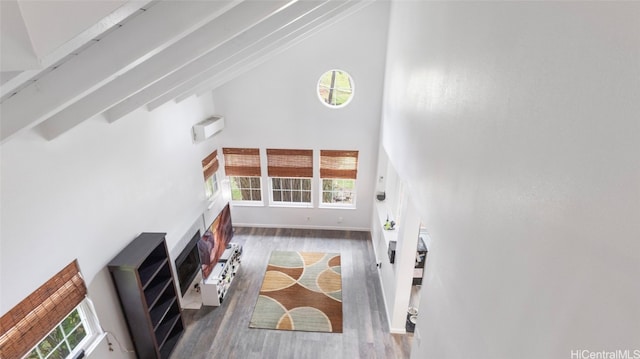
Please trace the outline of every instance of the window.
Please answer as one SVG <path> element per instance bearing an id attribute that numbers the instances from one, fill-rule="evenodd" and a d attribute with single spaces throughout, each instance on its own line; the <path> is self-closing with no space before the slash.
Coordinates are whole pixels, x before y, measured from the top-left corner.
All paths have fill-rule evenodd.
<path id="1" fill-rule="evenodd" d="M 43 339 L 37 344 L 25 358 L 30 359 L 74 358 L 82 349 L 86 352 L 88 347 L 99 332 L 94 319 L 95 315 L 88 304 L 86 300 L 77 307 L 58 325 Z"/>
<path id="2" fill-rule="evenodd" d="M 231 199 L 234 201 L 262 201 L 261 190 L 261 177 L 243 177 L 233 176 L 230 177 L 231 191 Z"/>
<path id="3" fill-rule="evenodd" d="M 320 78 L 317 85 L 317 92 L 320 99 L 326 106 L 333 108 L 338 108 L 346 106 L 352 100 L 354 91 L 354 85 L 351 76 L 345 71 L 335 69 L 325 72 Z"/>
<path id="4" fill-rule="evenodd" d="M 327 207 L 355 207 L 356 191 L 357 166 L 358 160 L 358 151 L 346 151 L 322 150 L 320 156 L 321 198 L 321 204 Z"/>
<path id="5" fill-rule="evenodd" d="M 270 180 L 271 203 L 277 205 L 300 206 L 311 206 L 312 201 L 311 190 L 311 182 L 313 174 L 313 150 L 267 149 L 268 173 Z"/>
<path id="6" fill-rule="evenodd" d="M 217 149 L 208 156 L 203 160 L 202 159 L 203 174 L 205 181 L 205 194 L 207 198 L 211 200 L 219 191 L 219 186 L 217 178 L 217 172 L 219 168 L 219 164 L 217 156 Z"/>
<path id="7" fill-rule="evenodd" d="M 304 204 L 311 205 L 311 178 L 271 178 L 272 194 L 272 199 L 273 203 L 290 204 L 292 205 L 297 204 Z"/>
<path id="8" fill-rule="evenodd" d="M 346 204 L 353 205 L 355 198 L 355 180 L 343 179 L 322 179 L 322 203 L 339 204 Z"/>
<path id="9" fill-rule="evenodd" d="M 217 178 L 217 173 L 214 173 L 214 174 L 205 180 L 205 192 L 206 196 L 208 199 L 212 199 L 219 191 L 219 186 Z"/>
<path id="10" fill-rule="evenodd" d="M 230 180 L 231 196 L 233 202 L 251 204 L 251 202 L 258 203 L 262 203 L 261 182 L 261 170 L 259 149 L 255 148 L 223 148 L 223 152 L 225 164 L 225 171 Z"/>
<path id="11" fill-rule="evenodd" d="M 96 315 L 86 295 L 86 286 L 75 260 L 64 268 L 0 318 L 0 358 L 70 358 L 75 357 L 82 349 L 88 354 L 97 344 L 103 333 L 100 328 Z"/>

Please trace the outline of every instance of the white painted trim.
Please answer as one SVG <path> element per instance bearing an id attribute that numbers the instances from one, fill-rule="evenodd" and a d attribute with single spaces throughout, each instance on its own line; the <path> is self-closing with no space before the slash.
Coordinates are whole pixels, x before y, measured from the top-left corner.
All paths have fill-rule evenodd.
<path id="1" fill-rule="evenodd" d="M 387 303 L 385 294 L 384 293 L 384 287 L 380 273 L 381 269 L 381 265 L 380 267 L 377 267 L 378 278 L 380 285 L 382 298 L 383 300 L 385 312 L 387 318 L 387 322 L 389 330 L 392 333 L 396 333 L 392 327 L 391 329 L 391 319 L 389 315 L 389 311 L 388 309 L 389 307 Z M 372 244 L 374 247 L 374 253 L 376 253 L 375 250 L 375 246 L 373 242 L 373 237 L 372 240 Z M 378 262 L 377 254 L 376 257 L 376 262 L 377 260 Z"/>
<path id="2" fill-rule="evenodd" d="M 62 67 L 47 73 L 35 83 L 30 84 L 15 95 L 8 98 L 2 103 L 3 121 L 0 125 L 0 143 L 4 143 L 17 134 L 36 126 L 65 108 L 83 98 L 92 92 L 117 78 L 182 39 L 193 31 L 227 11 L 229 7 L 237 1 L 196 1 L 186 2 L 164 1 L 159 2 L 121 28 L 100 39 L 99 43 L 90 46 L 79 55 L 71 58 Z M 128 39 L 140 33 L 146 34 L 144 44 Z M 108 61 L 104 58 L 118 59 L 116 61 Z"/>
<path id="3" fill-rule="evenodd" d="M 126 21 L 129 17 L 136 15 L 143 9 L 147 9 L 153 5 L 152 0 L 133 0 L 126 3 L 89 28 L 65 43 L 51 53 L 44 56 L 39 60 L 42 68 L 35 70 L 27 70 L 22 72 L 4 84 L 0 89 L 0 98 L 3 98 L 13 92 L 19 91 L 21 87 L 26 85 L 27 81 L 32 80 L 55 64 L 58 66 L 62 64 L 65 57 L 82 50 L 83 46 L 95 38 L 99 38 L 109 31 L 115 26 L 122 22 Z"/>
<path id="4" fill-rule="evenodd" d="M 245 200 L 247 201 L 239 200 L 231 200 L 230 202 L 233 206 L 244 207 L 266 207 L 264 201 L 255 201 Z"/>
<path id="5" fill-rule="evenodd" d="M 359 231 L 364 231 L 369 232 L 370 230 L 369 228 L 357 227 L 348 227 L 326 226 L 298 225 L 283 225 L 267 224 L 245 223 L 240 223 L 234 222 L 233 225 L 235 227 L 244 227 L 267 228 L 279 228 L 302 229 L 308 229 L 331 230 Z"/>
<path id="6" fill-rule="evenodd" d="M 85 356 L 89 356 L 106 336 L 107 336 L 107 332 L 102 331 L 95 339 L 85 350 Z"/>
<path id="7" fill-rule="evenodd" d="M 47 139 L 55 138 L 89 118 L 105 111 L 153 84 L 158 80 L 209 54 L 219 47 L 232 40 L 280 11 L 291 4 L 288 0 L 257 2 L 245 1 L 236 6 L 235 3 L 230 3 L 228 11 L 223 15 L 204 25 L 188 35 L 182 40 L 170 46 L 151 58 L 145 60 L 143 64 L 132 69 L 124 75 L 117 78 L 54 115 L 40 126 L 45 130 Z M 198 142 L 206 138 L 202 137 Z"/>

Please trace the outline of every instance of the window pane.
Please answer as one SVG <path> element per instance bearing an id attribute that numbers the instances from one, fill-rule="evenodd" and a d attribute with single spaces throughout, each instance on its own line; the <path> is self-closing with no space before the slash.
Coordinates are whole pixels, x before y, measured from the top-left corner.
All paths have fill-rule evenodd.
<path id="1" fill-rule="evenodd" d="M 205 196 L 208 198 L 212 196 L 213 194 L 213 189 L 212 189 L 210 181 L 206 181 L 208 182 L 205 182 Z"/>
<path id="2" fill-rule="evenodd" d="M 341 180 L 341 187 L 352 190 L 355 186 L 355 182 L 356 181 L 352 180 L 344 179 L 346 180 Z"/>
<path id="3" fill-rule="evenodd" d="M 248 177 L 238 177 L 239 184 L 237 185 L 242 189 L 247 189 L 251 187 L 251 181 L 252 179 Z"/>
<path id="4" fill-rule="evenodd" d="M 318 91 L 319 95 L 321 98 L 325 103 L 329 103 L 328 100 L 329 92 L 329 88 L 322 85 L 320 87 L 319 85 Z"/>
<path id="5" fill-rule="evenodd" d="M 351 94 L 350 92 L 335 90 L 334 93 L 335 99 L 334 103 L 338 106 L 343 104 L 347 102 L 348 101 Z"/>
<path id="6" fill-rule="evenodd" d="M 232 189 L 232 200 L 242 200 L 242 194 L 241 190 L 237 189 Z"/>
<path id="7" fill-rule="evenodd" d="M 261 200 L 261 194 L 260 177 L 229 177 L 231 185 L 231 194 L 232 200 L 237 201 L 250 201 L 254 200 L 259 201 Z"/>
<path id="8" fill-rule="evenodd" d="M 346 105 L 350 100 L 353 95 L 353 82 L 350 76 L 346 72 L 339 70 L 330 70 L 323 74 L 318 81 L 317 90 L 318 95 L 322 102 L 328 104 L 332 107 Z"/>
<path id="9" fill-rule="evenodd" d="M 68 336 L 68 341 L 72 351 L 77 346 L 87 334 L 84 327 L 81 324 L 72 334 Z"/>
<path id="10" fill-rule="evenodd" d="M 219 187 L 217 177 L 218 176 L 214 174 L 213 178 L 212 176 L 213 188 L 213 192 L 214 194 L 218 191 Z"/>
<path id="11" fill-rule="evenodd" d="M 218 190 L 218 186 L 217 177 L 215 173 L 214 175 L 210 177 L 205 180 L 205 194 L 207 198 L 210 198 L 216 194 Z M 233 188 L 233 184 L 232 182 L 232 186 Z"/>
<path id="12" fill-rule="evenodd" d="M 36 350 L 37 349 L 32 350 L 26 358 L 27 359 L 40 359 L 40 358 Z"/>
<path id="13" fill-rule="evenodd" d="M 67 347 L 66 343 L 62 343 L 62 345 L 52 352 L 48 358 L 46 359 L 65 359 L 70 352 L 69 348 Z"/>
<path id="14" fill-rule="evenodd" d="M 42 355 L 45 356 L 49 354 L 63 339 L 63 336 L 61 328 L 58 325 L 51 334 L 41 341 L 38 346 Z"/>
<path id="15" fill-rule="evenodd" d="M 322 183 L 323 185 L 323 194 L 322 203 L 354 204 L 355 194 L 355 180 L 351 179 L 324 179 Z"/>
<path id="16" fill-rule="evenodd" d="M 271 178 L 273 186 L 272 191 L 273 202 L 296 203 L 311 203 L 311 179 L 307 178 Z"/>
<path id="17" fill-rule="evenodd" d="M 76 309 L 68 316 L 64 320 L 61 325 L 64 333 L 68 335 L 70 333 L 75 329 L 75 327 L 81 324 L 81 319 L 77 309 Z"/>

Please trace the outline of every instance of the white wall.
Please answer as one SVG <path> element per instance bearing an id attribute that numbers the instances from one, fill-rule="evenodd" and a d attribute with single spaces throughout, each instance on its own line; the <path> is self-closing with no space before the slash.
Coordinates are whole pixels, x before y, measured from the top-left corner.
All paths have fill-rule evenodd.
<path id="1" fill-rule="evenodd" d="M 73 259 L 77 257 L 104 329 L 115 334 L 125 347 L 132 348 L 106 264 L 140 232 L 151 231 L 167 232 L 168 245 L 173 257 L 178 255 L 203 212 L 211 220 L 226 198 L 220 197 L 209 211 L 204 196 L 201 160 L 216 147 L 302 148 L 321 149 L 356 149 L 360 152 L 357 209 L 345 210 L 262 208 L 236 207 L 232 215 L 234 223 L 273 226 L 368 229 L 374 192 L 387 27 L 388 3 L 373 5 L 278 55 L 263 65 L 215 92 L 213 96 L 194 97 L 177 104 L 169 103 L 150 113 L 141 109 L 112 124 L 99 117 L 87 121 L 53 141 L 47 141 L 32 130 L 2 145 L 0 289 L 0 313 L 6 312 Z M 343 110 L 330 110 L 320 103 L 315 93 L 315 85 L 322 72 L 341 67 L 354 77 L 356 88 L 355 99 Z M 211 140 L 196 144 L 191 141 L 191 126 L 216 113 L 226 116 L 226 129 Z M 91 358 L 113 358 L 104 341 Z M 132 355 L 115 353 L 122 358 Z"/>
<path id="2" fill-rule="evenodd" d="M 572 350 L 638 349 L 640 328 L 640 240 L 640 25 L 640 3 L 535 2 L 519 3 L 396 2 L 392 6 L 383 115 L 383 143 L 432 238 L 424 281 L 412 358 L 569 358 Z"/>
<path id="3" fill-rule="evenodd" d="M 234 206 L 232 216 L 234 223 L 260 226 L 311 227 L 316 228 L 369 229 L 372 204 L 376 182 L 375 176 L 384 67 L 389 3 L 374 4 L 318 33 L 274 57 L 260 66 L 214 91 L 213 95 L 217 111 L 225 117 L 225 128 L 220 137 L 223 146 L 261 148 L 263 157 L 265 148 L 313 149 L 316 157 L 313 200 L 315 209 Z M 318 209 L 319 170 L 317 159 L 321 149 L 359 150 L 359 162 L 357 186 L 357 209 Z M 318 80 L 323 73 L 334 68 L 345 70 L 354 78 L 355 92 L 352 102 L 343 109 L 330 109 L 319 101 L 315 89 Z M 263 158 L 263 195 L 267 196 L 266 158 Z"/>
<path id="4" fill-rule="evenodd" d="M 0 312 L 5 313 L 76 257 L 105 330 L 114 332 L 128 348 L 132 348 L 106 265 L 114 256 L 141 232 L 167 232 L 167 243 L 175 258 L 181 248 L 175 248 L 206 208 L 201 161 L 216 145 L 216 138 L 194 145 L 191 139 L 191 126 L 213 114 L 213 104 L 210 98 L 192 98 L 178 105 L 170 104 L 150 113 L 140 109 L 112 125 L 99 118 L 87 121 L 55 140 L 48 143 L 34 132 L 29 132 L 2 145 L 1 230 L 1 277 Z M 92 358 L 114 357 L 103 342 Z M 117 357 L 127 357 L 121 352 Z"/>
<path id="5" fill-rule="evenodd" d="M 376 201 L 373 212 L 371 228 L 372 243 L 378 264 L 378 270 L 389 328 L 392 333 L 406 333 L 406 316 L 410 298 L 420 220 L 414 201 L 403 189 L 404 185 L 389 160 L 381 145 L 378 157 L 378 172 L 383 178 L 382 185 L 385 189 L 386 197 L 383 201 Z M 392 264 L 388 252 L 391 241 L 395 242 L 396 250 Z M 387 220 L 396 222 L 395 230 L 384 230 L 384 224 Z"/>

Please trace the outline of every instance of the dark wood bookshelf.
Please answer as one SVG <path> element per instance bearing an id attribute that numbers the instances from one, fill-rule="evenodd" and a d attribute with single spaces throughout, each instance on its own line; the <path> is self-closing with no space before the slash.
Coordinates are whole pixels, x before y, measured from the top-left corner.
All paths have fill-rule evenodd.
<path id="1" fill-rule="evenodd" d="M 175 276 L 171 267 L 165 239 L 165 233 L 142 233 L 117 255 L 108 265 L 109 270 L 113 279 L 138 358 L 143 359 L 167 359 L 184 331 L 184 324 L 178 298 L 178 292 L 175 281 Z"/>

